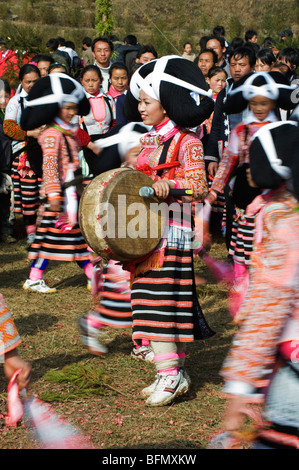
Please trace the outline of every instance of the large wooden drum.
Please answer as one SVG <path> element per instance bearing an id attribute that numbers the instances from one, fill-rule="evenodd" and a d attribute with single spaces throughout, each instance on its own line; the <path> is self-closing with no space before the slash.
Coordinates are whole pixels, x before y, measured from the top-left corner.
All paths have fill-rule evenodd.
<path id="1" fill-rule="evenodd" d="M 124 262 L 140 259 L 152 252 L 158 245 L 164 232 L 167 216 L 165 204 L 155 196 L 144 198 L 139 195 L 139 189 L 144 186 L 152 186 L 153 182 L 151 178 L 143 173 L 129 168 L 118 168 L 103 173 L 94 178 L 84 190 L 80 200 L 79 209 L 79 222 L 82 233 L 87 243 L 93 251 L 107 260 L 112 259 Z"/>

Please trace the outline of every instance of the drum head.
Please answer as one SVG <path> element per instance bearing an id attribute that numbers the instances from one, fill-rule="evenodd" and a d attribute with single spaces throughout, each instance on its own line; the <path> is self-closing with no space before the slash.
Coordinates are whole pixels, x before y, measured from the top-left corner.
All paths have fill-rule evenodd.
<path id="1" fill-rule="evenodd" d="M 151 178 L 141 172 L 127 168 L 121 168 L 103 173 L 94 178 L 85 189 L 81 198 L 79 208 L 79 222 L 83 236 L 93 251 L 102 256 L 124 262 L 139 259 L 151 253 L 158 245 L 164 232 L 167 218 L 167 204 L 154 196 L 147 198 L 139 196 L 139 189 L 143 186 L 152 186 L 153 182 Z"/>

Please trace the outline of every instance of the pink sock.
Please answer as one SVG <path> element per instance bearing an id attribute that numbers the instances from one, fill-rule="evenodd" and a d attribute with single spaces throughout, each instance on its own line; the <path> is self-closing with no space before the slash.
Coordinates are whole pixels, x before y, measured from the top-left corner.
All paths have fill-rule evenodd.
<path id="1" fill-rule="evenodd" d="M 139 349 L 142 346 L 149 346 L 150 342 L 149 340 L 142 338 L 144 339 L 138 340 L 141 342 L 135 343 L 134 344 L 135 349 Z"/>
<path id="2" fill-rule="evenodd" d="M 29 278 L 30 280 L 35 281 L 39 280 L 43 278 L 43 270 L 35 267 L 32 267 L 30 271 Z"/>
<path id="3" fill-rule="evenodd" d="M 35 224 L 33 225 L 26 225 L 26 231 L 27 235 L 31 234 L 36 232 L 36 226 Z"/>
<path id="4" fill-rule="evenodd" d="M 157 372 L 161 375 L 177 375 L 179 370 L 179 367 L 173 367 L 171 368 L 160 370 Z"/>
<path id="5" fill-rule="evenodd" d="M 235 262 L 234 263 L 234 267 L 235 279 L 238 278 L 244 278 L 247 270 L 247 268 L 245 264 L 239 264 Z"/>
<path id="6" fill-rule="evenodd" d="M 90 323 L 88 324 L 94 328 L 99 329 L 100 329 L 104 326 L 99 319 L 97 313 L 95 312 L 89 312 L 87 316 L 87 322 Z"/>
<path id="7" fill-rule="evenodd" d="M 90 261 L 89 263 L 87 263 L 85 267 L 83 269 L 85 274 L 88 279 L 91 279 L 93 274 L 93 265 Z"/>

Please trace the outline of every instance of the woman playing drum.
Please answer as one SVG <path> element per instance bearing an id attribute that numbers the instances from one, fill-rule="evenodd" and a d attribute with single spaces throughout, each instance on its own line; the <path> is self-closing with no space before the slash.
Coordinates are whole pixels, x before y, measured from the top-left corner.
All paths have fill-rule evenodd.
<path id="1" fill-rule="evenodd" d="M 214 334 L 207 324 L 202 313 L 195 290 L 192 249 L 191 201 L 202 202 L 208 193 L 202 144 L 196 135 L 184 128 L 198 125 L 211 115 L 213 108 L 213 102 L 209 97 L 208 88 L 202 75 L 196 66 L 189 61 L 173 56 L 167 56 L 144 65 L 133 75 L 126 98 L 124 110 L 127 118 L 132 121 L 140 121 L 153 127 L 152 131 L 141 138 L 141 152 L 137 159 L 136 169 L 150 175 L 154 182 L 152 187 L 159 198 L 176 209 L 169 211 L 169 222 L 160 244 L 145 260 L 138 260 L 131 265 L 132 285 L 131 299 L 133 319 L 133 341 L 138 343 L 147 338 L 154 352 L 154 361 L 157 373 L 155 382 L 141 391 L 141 395 L 147 397 L 146 404 L 150 406 L 161 406 L 170 403 L 177 397 L 186 394 L 190 385 L 190 379 L 184 368 L 186 344 L 198 339 L 206 339 Z M 180 201 L 171 197 L 171 189 L 192 189 L 193 196 L 184 196 Z M 185 214 L 187 205 L 190 214 Z M 184 215 L 182 208 L 184 202 Z"/>

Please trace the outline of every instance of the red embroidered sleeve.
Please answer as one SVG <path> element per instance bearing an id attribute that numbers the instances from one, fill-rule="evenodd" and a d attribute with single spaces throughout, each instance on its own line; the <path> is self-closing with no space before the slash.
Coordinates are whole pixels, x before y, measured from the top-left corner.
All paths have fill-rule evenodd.
<path id="1" fill-rule="evenodd" d="M 42 136 L 41 143 L 40 141 L 43 151 L 43 177 L 45 193 L 51 198 L 53 197 L 58 198 L 61 191 L 61 187 L 59 175 L 59 167 L 58 163 L 59 155 L 59 141 L 58 136 L 46 133 Z"/>
<path id="2" fill-rule="evenodd" d="M 176 170 L 174 180 L 177 188 L 192 189 L 193 195 L 190 200 L 202 200 L 208 195 L 208 190 L 205 167 L 203 146 L 201 141 L 195 136 L 188 135 L 183 138 L 180 149 L 178 159 L 181 165 Z"/>

